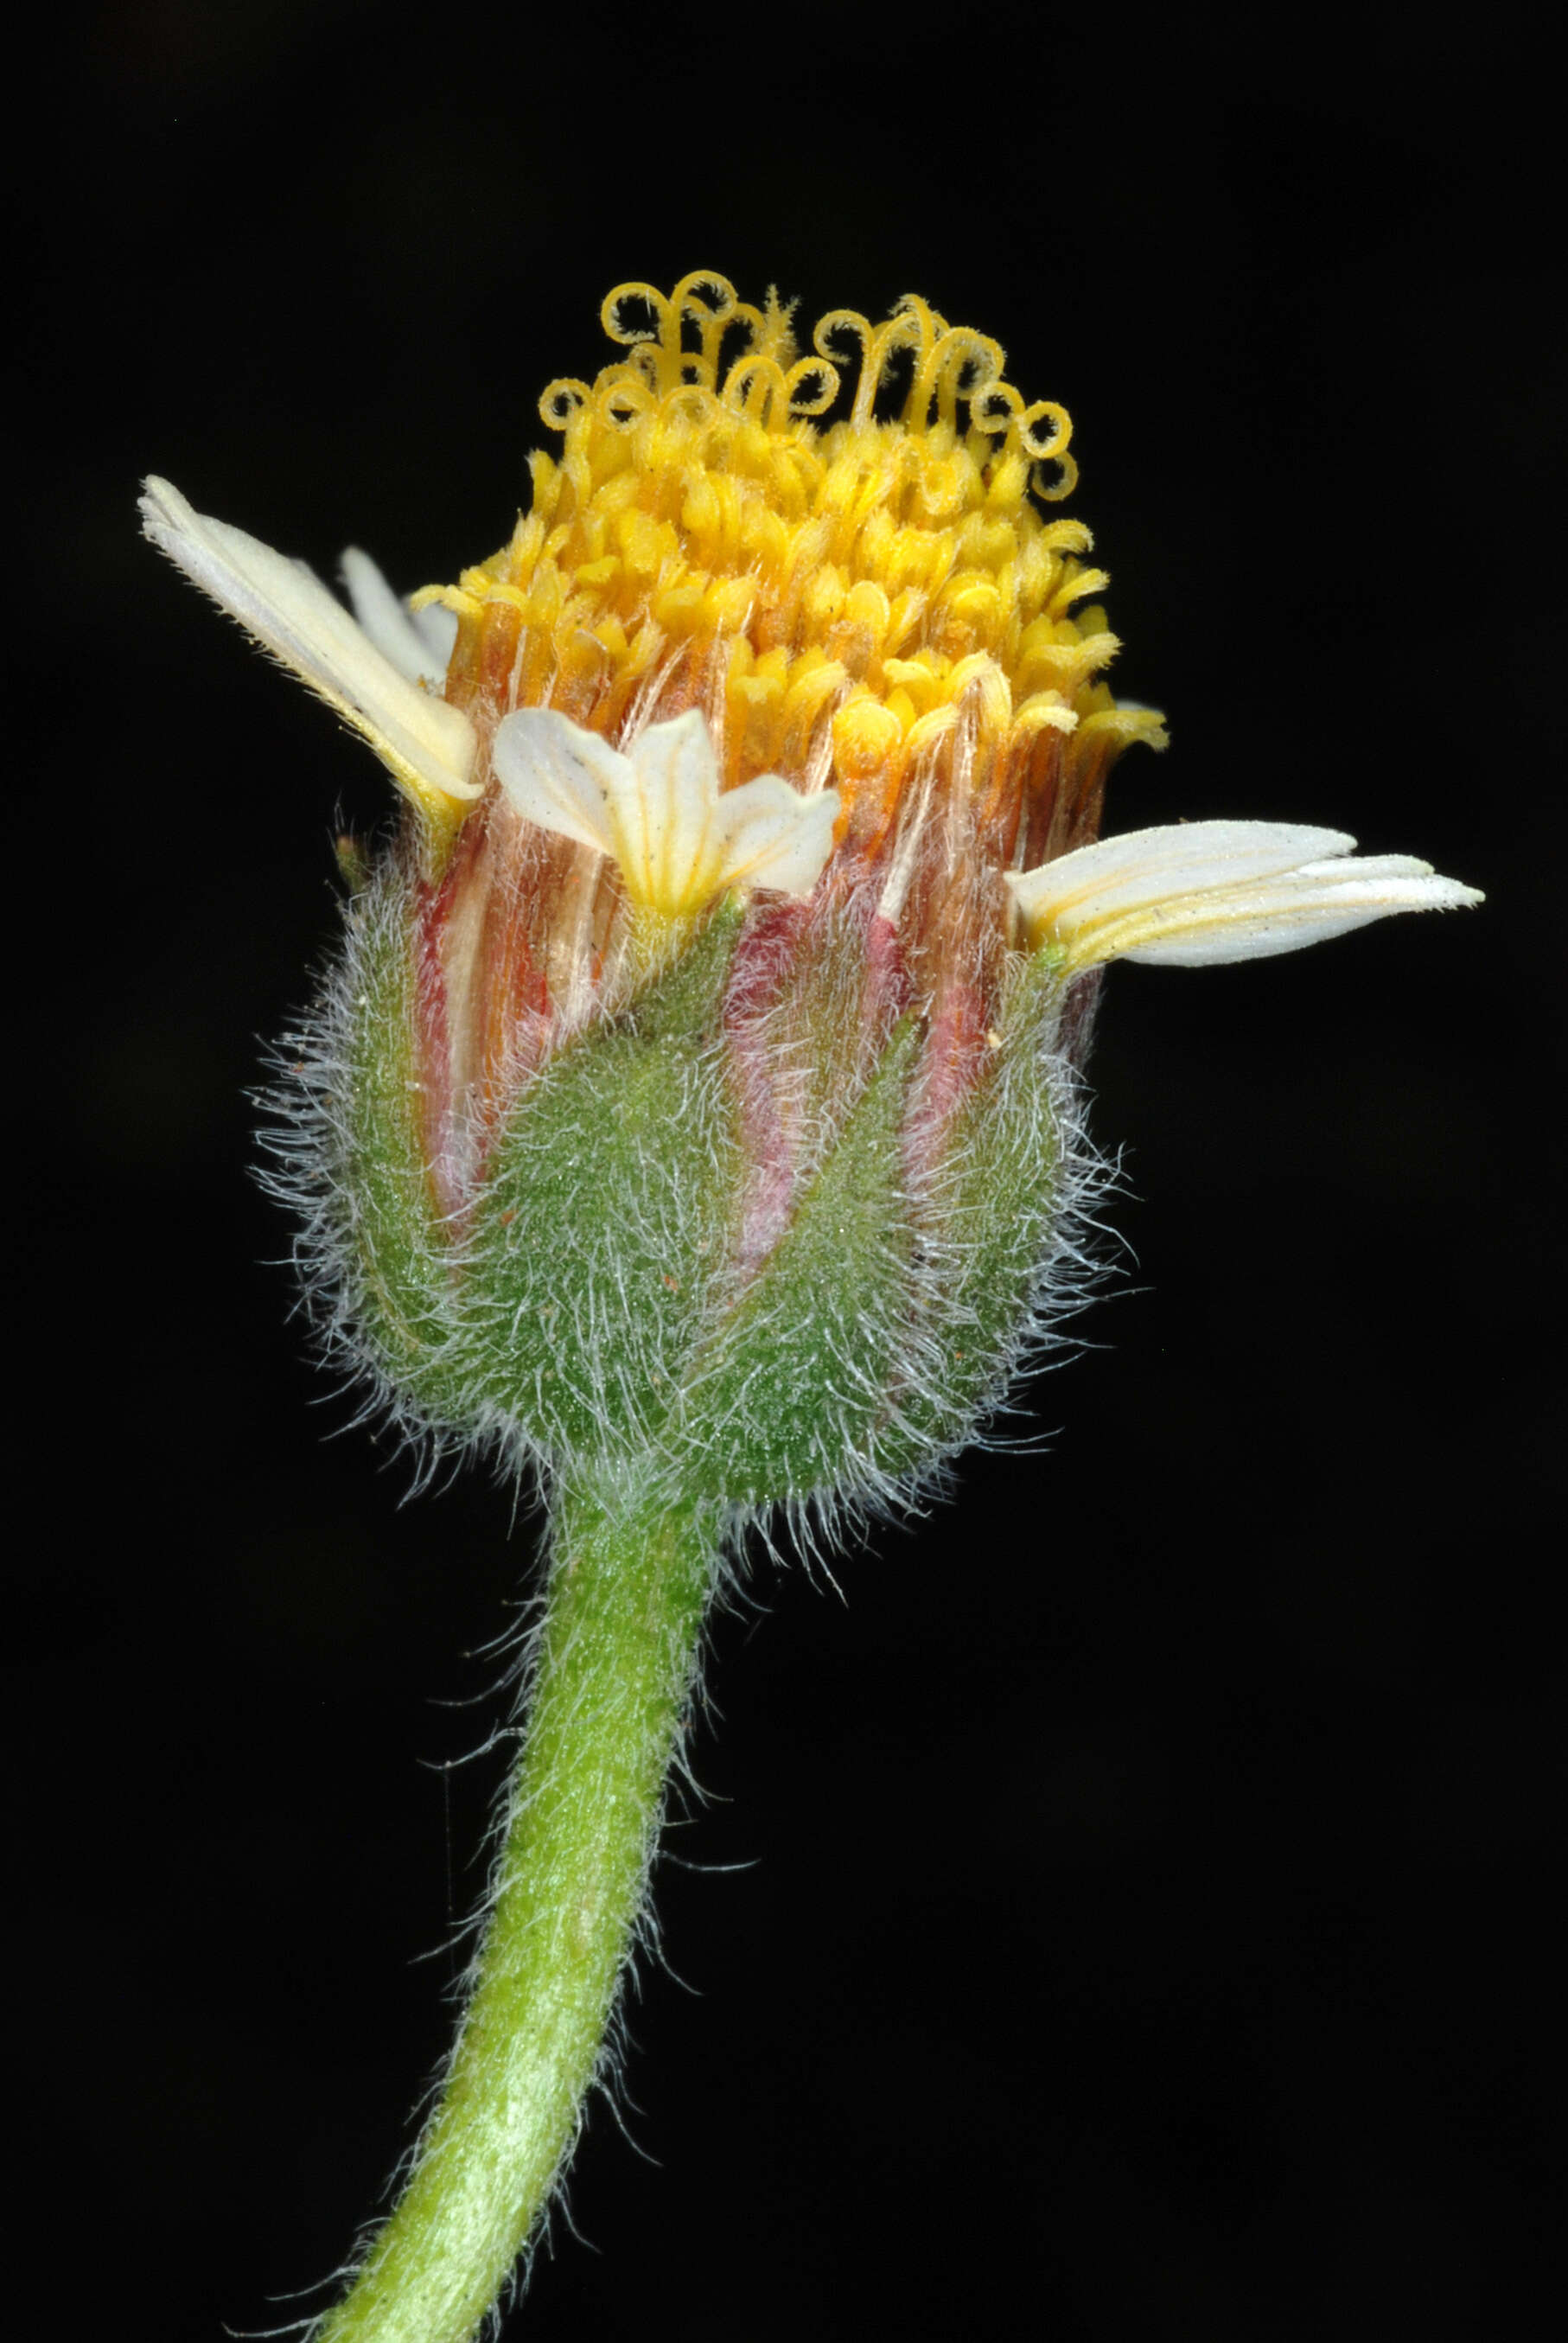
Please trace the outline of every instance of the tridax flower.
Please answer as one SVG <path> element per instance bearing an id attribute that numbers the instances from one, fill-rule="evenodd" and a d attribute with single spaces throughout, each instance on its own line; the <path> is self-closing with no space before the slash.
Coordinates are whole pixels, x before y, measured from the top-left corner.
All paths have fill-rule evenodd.
<path id="1" fill-rule="evenodd" d="M 699 273 L 673 291 L 622 285 L 602 311 L 621 356 L 593 380 L 551 384 L 540 409 L 563 449 L 532 458 L 532 506 L 495 556 L 403 605 L 363 553 L 344 557 L 353 618 L 310 573 L 151 481 L 143 507 L 152 538 L 371 741 L 405 796 L 404 828 L 367 872 L 356 854 L 341 970 L 288 1050 L 284 1153 L 327 1347 L 366 1373 L 403 1426 L 437 1442 L 485 1442 L 544 1465 L 555 1552 L 522 1771 L 472 2004 L 407 2192 L 326 2333 L 461 2343 L 494 2300 L 567 2155 L 636 1924 L 718 1554 L 764 1508 L 872 1499 L 913 1486 L 965 1443 L 1038 1337 L 1084 1179 L 1073 1095 L 1085 972 L 1116 957 L 1191 963 L 1283 950 L 1392 912 L 1480 900 L 1406 857 L 1355 859 L 1342 832 L 1246 820 L 1179 825 L 1097 840 L 1106 773 L 1130 742 L 1164 745 L 1160 717 L 1115 701 L 1103 678 L 1115 652 L 1083 524 L 1042 512 L 1073 484 L 1068 416 L 1008 384 L 999 346 L 909 297 L 883 325 L 834 312 L 799 355 L 787 310 Z"/>

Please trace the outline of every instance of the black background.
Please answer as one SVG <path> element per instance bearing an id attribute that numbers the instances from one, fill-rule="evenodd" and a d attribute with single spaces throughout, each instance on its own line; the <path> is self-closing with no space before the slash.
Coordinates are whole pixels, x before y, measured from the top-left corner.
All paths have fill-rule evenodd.
<path id="1" fill-rule="evenodd" d="M 714 1800 L 678 1836 L 658 1887 L 672 1980 L 649 1968 L 633 2015 L 629 2130 L 596 2107 L 562 2228 L 516 2324 L 536 2337 L 974 2335 L 1270 2337 L 1555 2331 L 1561 2263 L 1562 1410 L 1555 1057 L 1563 920 L 1561 297 L 1546 246 L 1555 146 L 1547 93 L 1503 16 L 1462 48 L 1361 23 L 1076 34 L 1046 16 L 978 10 L 916 37 L 883 15 L 397 13 L 294 0 L 227 14 L 173 0 L 82 13 L 50 72 L 12 98 L 26 167 L 12 269 L 28 411 L 12 447 L 17 746 L 13 1355 L 40 1411 L 18 1424 L 6 1669 L 18 2128 L 40 2207 L 16 2257 L 65 2327 L 178 2342 L 276 2324 L 373 2208 L 445 2035 L 447 1922 L 468 1906 L 500 1752 L 449 1773 L 505 1713 L 480 1656 L 528 1582 L 532 1524 L 478 1481 L 415 1501 L 300 1358 L 276 1215 L 254 1189 L 248 1084 L 333 930 L 332 824 L 378 818 L 380 771 L 137 540 L 132 498 L 146 469 L 327 572 L 353 538 L 409 588 L 484 554 L 511 526 L 543 382 L 601 362 L 597 306 L 612 282 L 717 266 L 740 285 L 879 313 L 910 287 L 1005 341 L 1014 381 L 1070 406 L 1128 692 L 1170 710 L 1174 748 L 1121 766 L 1110 826 L 1226 813 L 1334 823 L 1488 889 L 1483 913 L 1399 923 L 1251 969 L 1112 973 L 1093 1067 L 1101 1141 L 1127 1151 L 1121 1275 L 1083 1328 L 1096 1347 L 1035 1390 L 1030 1423 L 1051 1449 L 969 1460 L 957 1504 L 841 1561 L 842 1601 L 792 1568 L 720 1625 L 699 1771 Z M 35 2247 L 66 2207 L 70 2258 Z"/>

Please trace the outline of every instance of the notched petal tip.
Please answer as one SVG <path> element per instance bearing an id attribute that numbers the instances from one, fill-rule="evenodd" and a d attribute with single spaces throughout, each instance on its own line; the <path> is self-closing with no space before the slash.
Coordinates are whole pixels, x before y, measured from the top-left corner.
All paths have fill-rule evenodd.
<path id="1" fill-rule="evenodd" d="M 731 884 L 750 889 L 763 888 L 799 899 L 811 893 L 831 852 L 840 799 L 839 790 L 829 789 L 805 799 L 779 776 L 767 775 L 754 779 L 719 799 L 719 815 L 727 834 L 727 862 Z"/>
<path id="2" fill-rule="evenodd" d="M 1009 882 L 1033 941 L 1059 950 L 1067 975 L 1120 957 L 1177 967 L 1217 964 L 1288 952 L 1400 912 L 1466 907 L 1482 901 L 1480 891 L 1440 876 L 1414 857 L 1354 857 L 1354 839 L 1343 833 L 1279 823 L 1220 821 L 1166 826 L 1105 840 L 1023 874 L 1010 875 Z"/>
<path id="3" fill-rule="evenodd" d="M 609 810 L 612 795 L 624 785 L 621 770 L 628 761 L 601 737 L 578 727 L 555 709 L 530 708 L 509 713 L 498 727 L 492 744 L 491 770 L 514 809 L 528 821 L 605 854 L 615 851 L 615 833 Z"/>
<path id="4" fill-rule="evenodd" d="M 172 484 L 154 475 L 146 479 L 139 503 L 146 535 L 262 646 L 304 680 L 367 740 L 400 786 L 425 815 L 449 828 L 482 792 L 471 777 L 477 749 L 475 730 L 464 713 L 422 689 L 307 568 L 233 526 L 196 512 Z"/>

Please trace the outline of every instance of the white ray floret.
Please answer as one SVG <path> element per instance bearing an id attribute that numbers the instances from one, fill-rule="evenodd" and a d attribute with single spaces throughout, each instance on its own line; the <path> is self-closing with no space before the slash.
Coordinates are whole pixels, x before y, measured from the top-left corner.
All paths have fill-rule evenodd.
<path id="1" fill-rule="evenodd" d="M 1069 973 L 1118 958 L 1181 966 L 1197 966 L 1260 958 L 1302 948 L 1395 913 L 1471 906 L 1484 900 L 1477 890 L 1436 874 L 1427 863 L 1406 856 L 1355 857 L 1353 838 L 1339 831 L 1276 822 L 1216 820 L 1156 827 L 1100 840 L 1008 880 L 1032 940 L 1061 950 Z"/>
<path id="2" fill-rule="evenodd" d="M 615 858 L 634 904 L 673 918 L 690 918 L 726 889 L 769 889 L 798 897 L 810 892 L 829 857 L 839 798 L 834 789 L 803 797 L 778 776 L 765 775 L 722 792 L 709 729 L 698 709 L 646 728 L 623 751 L 554 710 L 528 709 L 505 718 L 494 738 L 492 769 L 515 809 L 529 821 Z"/>
<path id="3" fill-rule="evenodd" d="M 477 742 L 467 717 L 420 687 L 417 675 L 435 673 L 433 645 L 406 622 L 426 664 L 410 671 L 411 647 L 397 635 L 365 573 L 375 569 L 367 558 L 350 587 L 366 624 L 357 622 L 305 563 L 290 559 L 237 528 L 197 512 L 166 480 L 148 478 L 140 502 L 146 535 L 262 645 L 307 682 L 367 739 L 403 789 L 424 811 L 448 817 L 482 793 L 471 775 Z M 381 594 L 397 608 L 396 596 L 375 571 Z M 401 657 L 387 649 L 396 640 Z"/>

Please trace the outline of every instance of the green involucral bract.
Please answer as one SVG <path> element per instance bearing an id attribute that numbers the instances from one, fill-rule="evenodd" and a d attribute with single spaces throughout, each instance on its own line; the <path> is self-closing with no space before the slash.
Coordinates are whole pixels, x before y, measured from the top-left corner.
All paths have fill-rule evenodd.
<path id="1" fill-rule="evenodd" d="M 738 1185 L 739 1153 L 717 1030 L 737 918 L 725 911 L 622 1017 L 580 1033 L 520 1091 L 495 1140 L 462 1263 L 463 1352 L 487 1402 L 554 1456 L 605 1457 L 653 1446 L 676 1406 L 724 1263 L 726 1231 Z"/>
<path id="2" fill-rule="evenodd" d="M 1063 1102 L 1054 1042 L 1060 986 L 1047 955 L 1013 957 L 989 1059 L 944 1128 L 921 1137 L 922 1020 L 868 1011 L 863 938 L 833 928 L 816 963 L 821 983 L 804 1027 L 790 999 L 751 1029 L 748 1047 L 775 1050 L 779 1093 L 794 1101 L 788 1212 L 759 1262 L 740 1260 L 748 1182 L 742 1071 L 724 1012 L 740 911 L 724 906 L 622 1011 L 578 1032 L 516 1095 L 489 1140 L 474 1200 L 460 1221 L 437 1206 L 417 1061 L 415 949 L 400 873 L 388 865 L 347 909 L 348 970 L 340 992 L 347 1094 L 332 1110 L 330 1143 L 339 1151 L 341 1293 L 366 1357 L 437 1432 L 507 1431 L 563 1470 L 658 1455 L 694 1496 L 749 1510 L 837 1493 L 863 1495 L 960 1446 L 1018 1361 L 1053 1239 Z"/>
<path id="3" fill-rule="evenodd" d="M 900 1026 L 837 1138 L 795 1207 L 787 1230 L 713 1336 L 690 1387 L 682 1428 L 695 1484 L 752 1507 L 794 1499 L 862 1481 L 911 1330 L 910 1240 L 900 1141 L 910 1070 L 920 1035 L 912 1018 Z"/>
<path id="4" fill-rule="evenodd" d="M 918 1365 L 900 1398 L 898 1423 L 881 1446 L 878 1463 L 891 1474 L 918 1469 L 934 1449 L 944 1453 L 968 1442 L 978 1418 L 1015 1372 L 1035 1321 L 1036 1307 L 1060 1223 L 1069 1076 L 1055 1049 L 1060 995 L 1056 970 L 1044 954 L 1010 960 L 989 1063 L 956 1115 L 917 1205 L 923 1313 Z"/>
<path id="5" fill-rule="evenodd" d="M 323 1059 L 343 1094 L 327 1093 L 318 1109 L 326 1124 L 327 1181 L 336 1219 L 327 1232 L 350 1343 L 361 1342 L 375 1373 L 436 1425 L 467 1431 L 478 1421 L 478 1395 L 454 1353 L 457 1322 L 451 1233 L 437 1206 L 424 1135 L 424 1094 L 417 1052 L 416 979 L 402 874 L 389 857 L 369 884 L 349 899 L 345 910 L 347 964 L 337 1000 L 327 1006 L 347 1030 L 339 1036 L 328 1031 Z"/>

